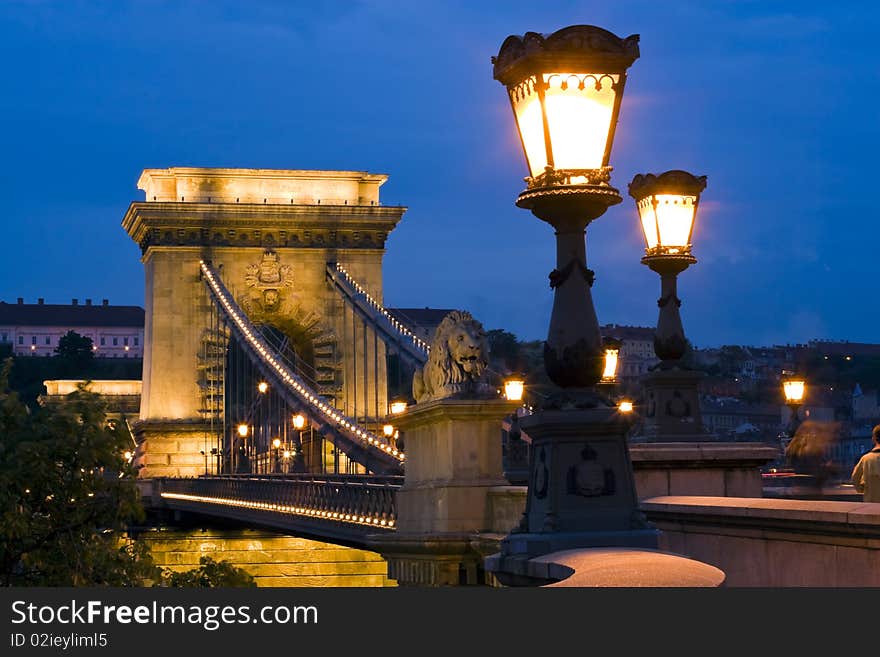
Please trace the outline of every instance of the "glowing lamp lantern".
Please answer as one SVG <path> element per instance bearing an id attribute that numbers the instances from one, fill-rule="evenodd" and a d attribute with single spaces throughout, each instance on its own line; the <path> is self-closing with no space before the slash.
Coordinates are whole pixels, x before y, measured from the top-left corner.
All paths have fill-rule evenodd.
<path id="1" fill-rule="evenodd" d="M 284 450 L 283 455 L 282 455 L 285 460 L 287 460 L 291 458 L 291 451 L 289 450 Z"/>
<path id="2" fill-rule="evenodd" d="M 617 378 L 617 371 L 619 360 L 620 345 L 619 341 L 609 339 L 605 341 L 604 364 L 602 379 L 602 383 L 614 383 Z"/>
<path id="3" fill-rule="evenodd" d="M 547 36 L 533 32 L 507 38 L 493 61 L 495 77 L 507 88 L 529 171 L 534 181 L 548 183 L 564 178 L 571 183 L 587 183 L 608 165 L 628 67 L 639 57 L 637 34 L 623 39 L 607 31 L 594 26 L 577 25 L 564 28 Z"/>
<path id="4" fill-rule="evenodd" d="M 683 170 L 670 170 L 658 175 L 650 174 L 637 174 L 629 185 L 629 194 L 635 200 L 646 247 L 641 262 L 661 276 L 661 296 L 657 303 L 660 309 L 655 339 L 655 353 L 668 367 L 678 362 L 686 352 L 687 344 L 679 312 L 680 300 L 677 296 L 677 276 L 697 260 L 691 253 L 693 232 L 700 196 L 706 186 L 706 176 L 696 176 Z"/>
<path id="5" fill-rule="evenodd" d="M 805 380 L 798 378 L 788 378 L 783 381 L 783 390 L 787 404 L 802 404 L 805 392 Z"/>
<path id="6" fill-rule="evenodd" d="M 273 448 L 277 449 L 276 450 L 280 448 L 281 444 L 281 440 L 279 438 L 275 438 L 272 442 Z"/>
<path id="7" fill-rule="evenodd" d="M 393 415 L 397 415 L 407 410 L 408 404 L 406 400 L 400 398 L 396 398 L 390 402 L 390 413 Z"/>
<path id="8" fill-rule="evenodd" d="M 242 438 L 247 437 L 249 430 L 247 425 L 245 424 L 239 424 L 237 428 L 238 435 Z"/>
<path id="9" fill-rule="evenodd" d="M 385 436 L 390 438 L 394 433 L 394 429 L 393 425 L 387 424 L 386 423 L 383 427 L 383 433 Z"/>
<path id="10" fill-rule="evenodd" d="M 510 401 L 521 401 L 524 393 L 524 380 L 520 377 L 511 377 L 504 381 L 505 398 Z"/>
<path id="11" fill-rule="evenodd" d="M 635 199 L 646 245 L 646 258 L 657 256 L 678 256 L 692 263 L 696 262 L 691 253 L 691 241 L 700 195 L 706 186 L 706 176 L 695 176 L 685 171 L 673 170 L 659 175 L 647 174 L 637 175 L 630 185 L 630 194 Z"/>
<path id="12" fill-rule="evenodd" d="M 305 427 L 306 421 L 305 417 L 301 414 L 296 414 L 298 415 L 293 416 L 293 425 L 296 430 L 301 430 Z"/>
<path id="13" fill-rule="evenodd" d="M 618 406 L 618 410 L 623 413 L 629 413 L 633 412 L 634 407 L 632 401 L 621 401 Z"/>
<path id="14" fill-rule="evenodd" d="M 257 387 L 259 392 L 262 393 L 266 393 L 269 387 L 267 382 L 263 381 L 262 381 L 260 382 L 259 382 Z"/>

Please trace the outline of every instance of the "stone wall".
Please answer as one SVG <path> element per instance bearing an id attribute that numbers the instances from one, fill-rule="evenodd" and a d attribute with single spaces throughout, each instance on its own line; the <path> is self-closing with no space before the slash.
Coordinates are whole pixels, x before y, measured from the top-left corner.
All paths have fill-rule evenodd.
<path id="1" fill-rule="evenodd" d="M 157 565 L 179 571 L 198 567 L 200 556 L 209 556 L 216 561 L 227 560 L 251 574 L 259 587 L 379 587 L 396 585 L 387 576 L 387 564 L 377 553 L 328 543 L 259 530 L 208 530 L 193 530 L 148 531 L 138 536 L 149 545 Z"/>
<path id="2" fill-rule="evenodd" d="M 880 504 L 828 501 L 781 500 L 754 498 L 664 496 L 643 500 L 642 509 L 661 532 L 660 548 L 719 567 L 727 576 L 726 585 L 740 587 L 873 587 L 880 586 Z"/>

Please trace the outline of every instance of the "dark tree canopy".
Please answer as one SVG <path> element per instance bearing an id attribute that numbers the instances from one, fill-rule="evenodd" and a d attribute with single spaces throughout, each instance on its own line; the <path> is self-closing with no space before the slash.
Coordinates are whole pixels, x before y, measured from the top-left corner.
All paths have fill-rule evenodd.
<path id="1" fill-rule="evenodd" d="M 253 586 L 251 576 L 227 562 L 203 562 L 199 568 L 181 574 L 155 567 L 146 543 L 128 538 L 126 531 L 132 523 L 143 521 L 144 515 L 135 481 L 136 473 L 124 455 L 132 448 L 130 433 L 122 426 L 108 421 L 100 397 L 82 388 L 62 402 L 31 410 L 8 387 L 12 359 L 7 359 L 0 370 L 0 586 L 139 586 L 153 584 L 179 586 Z"/>
<path id="2" fill-rule="evenodd" d="M 71 330 L 60 338 L 55 351 L 56 356 L 63 361 L 70 364 L 74 368 L 84 369 L 90 365 L 94 359 L 94 355 L 93 342 L 90 338 L 79 334 Z"/>

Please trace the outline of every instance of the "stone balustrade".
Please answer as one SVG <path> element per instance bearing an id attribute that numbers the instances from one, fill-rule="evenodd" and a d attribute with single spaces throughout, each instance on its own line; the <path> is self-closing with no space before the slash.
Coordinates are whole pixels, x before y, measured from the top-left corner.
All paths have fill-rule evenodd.
<path id="1" fill-rule="evenodd" d="M 662 496 L 643 500 L 641 505 L 649 520 L 661 531 L 660 548 L 710 564 L 724 571 L 727 586 L 793 587 L 798 586 L 825 587 L 861 587 L 880 586 L 880 504 L 856 502 L 689 496 Z"/>

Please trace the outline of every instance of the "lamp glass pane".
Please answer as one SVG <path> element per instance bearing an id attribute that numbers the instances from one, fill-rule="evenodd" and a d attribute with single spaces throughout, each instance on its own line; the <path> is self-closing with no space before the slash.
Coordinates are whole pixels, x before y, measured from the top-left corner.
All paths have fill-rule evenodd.
<path id="1" fill-rule="evenodd" d="M 505 391 L 505 397 L 511 401 L 521 401 L 524 393 L 524 382 L 520 380 L 509 380 L 504 383 Z"/>
<path id="2" fill-rule="evenodd" d="M 542 113 L 540 101 L 534 83 L 534 79 L 530 78 L 511 91 L 511 97 L 531 176 L 536 176 L 544 172 L 547 162 Z"/>
<path id="3" fill-rule="evenodd" d="M 602 378 L 605 380 L 614 380 L 616 376 L 619 350 L 615 349 L 606 349 L 605 354 L 605 364 Z"/>
<path id="4" fill-rule="evenodd" d="M 658 244 L 658 234 L 657 229 L 656 216 L 653 205 L 653 196 L 648 196 L 638 201 L 637 206 L 646 242 L 647 248 L 652 249 L 656 248 Z"/>
<path id="5" fill-rule="evenodd" d="M 684 248 L 689 244 L 689 239 L 694 218 L 696 197 L 670 194 L 655 194 L 657 224 L 660 237 L 660 244 L 665 248 L 669 249 Z"/>
<path id="6" fill-rule="evenodd" d="M 788 402 L 800 402 L 803 400 L 805 389 L 805 382 L 801 380 L 791 380 L 783 383 L 785 397 Z"/>
<path id="7" fill-rule="evenodd" d="M 544 80 L 547 86 L 545 92 L 545 104 L 549 127 L 554 165 L 555 169 L 597 169 L 602 166 L 611 124 L 616 93 L 613 88 L 617 81 L 617 75 L 559 73 L 544 74 Z"/>

